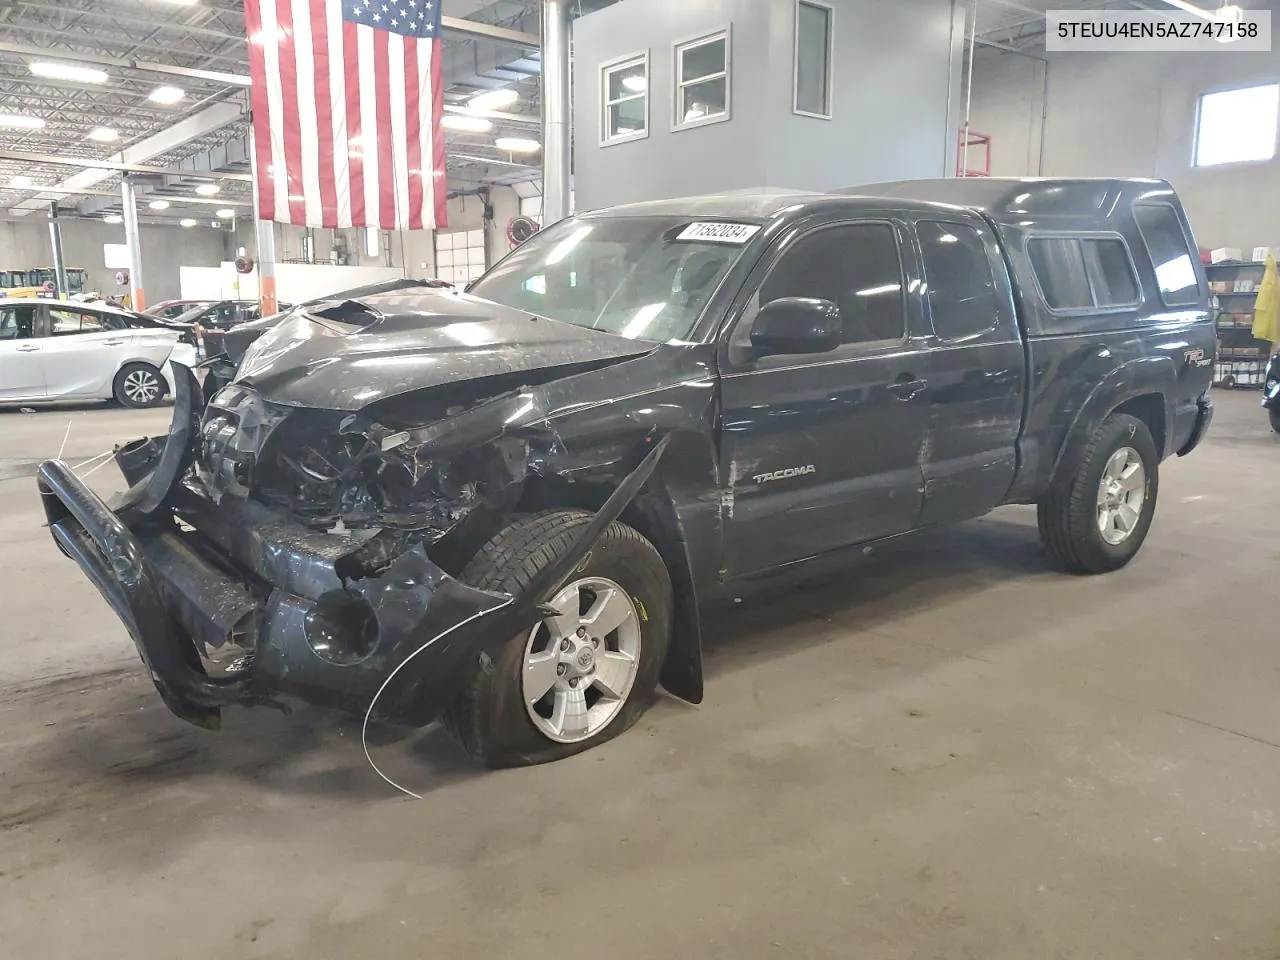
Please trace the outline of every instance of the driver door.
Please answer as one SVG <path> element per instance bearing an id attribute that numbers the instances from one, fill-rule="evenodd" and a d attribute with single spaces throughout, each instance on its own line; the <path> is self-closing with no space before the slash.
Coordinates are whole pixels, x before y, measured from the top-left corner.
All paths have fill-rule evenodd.
<path id="1" fill-rule="evenodd" d="M 720 436 L 721 474 L 730 484 L 724 499 L 724 568 L 730 576 L 756 573 L 843 547 L 909 530 L 919 522 L 923 499 L 921 449 L 927 436 L 929 410 L 923 353 L 907 327 L 922 324 L 916 297 L 908 298 L 902 225 L 867 219 L 826 225 L 785 240 L 732 334 L 722 372 Z M 841 311 L 844 343 L 826 354 L 756 356 L 750 343 L 750 327 L 760 306 L 784 297 L 815 298 L 835 303 Z"/>
<path id="2" fill-rule="evenodd" d="M 0 398 L 7 400 L 25 400 L 41 398 L 45 395 L 45 383 L 42 356 L 42 342 L 37 329 L 37 304 L 34 300 L 29 304 L 11 304 L 0 307 Z"/>

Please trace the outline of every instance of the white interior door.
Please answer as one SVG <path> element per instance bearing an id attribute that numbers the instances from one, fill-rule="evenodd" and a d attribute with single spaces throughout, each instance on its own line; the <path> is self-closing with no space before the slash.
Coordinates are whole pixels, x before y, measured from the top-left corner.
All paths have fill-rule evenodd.
<path id="1" fill-rule="evenodd" d="M 11 400 L 39 399 L 45 395 L 45 384 L 42 360 L 42 340 L 36 336 L 36 303 L 29 305 L 7 305 L 0 308 L 0 399 Z"/>

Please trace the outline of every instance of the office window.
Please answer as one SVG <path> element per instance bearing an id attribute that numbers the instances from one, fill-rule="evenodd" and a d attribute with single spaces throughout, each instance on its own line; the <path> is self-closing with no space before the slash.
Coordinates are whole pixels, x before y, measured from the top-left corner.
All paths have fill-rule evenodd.
<path id="1" fill-rule="evenodd" d="M 1278 124 L 1280 120 L 1280 84 L 1269 84 L 1207 94 L 1200 97 L 1195 140 L 1195 166 L 1208 166 L 1229 163 L 1269 160 L 1275 156 Z"/>
<path id="2" fill-rule="evenodd" d="M 461 287 L 482 275 L 486 268 L 484 232 L 479 230 L 436 232 L 436 277 Z"/>
<path id="3" fill-rule="evenodd" d="M 1121 238 L 1037 237 L 1027 241 L 1027 252 L 1046 302 L 1053 311 L 1102 312 L 1136 305 L 1139 300 L 1139 286 L 1127 248 Z"/>
<path id="4" fill-rule="evenodd" d="M 729 63 L 729 38 L 727 30 L 713 35 L 677 45 L 674 58 L 676 71 L 675 100 L 675 128 L 679 129 L 729 118 L 730 90 Z"/>
<path id="5" fill-rule="evenodd" d="M 977 336 L 995 327 L 999 314 L 999 302 L 989 259 L 981 235 L 969 225 L 940 222 L 921 222 L 916 226 L 922 252 L 930 311 L 935 333 L 944 340 L 961 340 Z"/>
<path id="6" fill-rule="evenodd" d="M 833 11 L 831 7 L 808 0 L 797 0 L 795 30 L 794 69 L 794 112 L 801 114 L 829 119 L 832 115 L 833 43 Z"/>
<path id="7" fill-rule="evenodd" d="M 1163 302 L 1168 306 L 1184 306 L 1198 304 L 1200 295 L 1199 284 L 1187 239 L 1174 208 L 1165 203 L 1137 204 L 1134 208 L 1135 217 L 1153 266 Z"/>
<path id="8" fill-rule="evenodd" d="M 768 275 L 760 292 L 759 302 L 762 306 L 779 298 L 798 297 L 828 300 L 839 307 L 843 324 L 843 343 L 855 343 L 902 339 L 906 332 L 899 251 L 893 228 L 884 223 L 845 225 L 819 230 L 802 238 L 791 247 Z"/>
<path id="9" fill-rule="evenodd" d="M 649 73 L 648 52 L 601 66 L 601 96 L 603 107 L 601 138 L 602 144 L 618 143 L 647 136 L 648 112 L 648 79 Z"/>

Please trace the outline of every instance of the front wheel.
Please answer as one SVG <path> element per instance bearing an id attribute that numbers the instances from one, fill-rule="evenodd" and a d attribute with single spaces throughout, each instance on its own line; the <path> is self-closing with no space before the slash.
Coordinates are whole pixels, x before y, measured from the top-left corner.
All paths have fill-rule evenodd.
<path id="1" fill-rule="evenodd" d="M 616 521 L 608 526 L 588 555 L 548 604 L 559 613 L 506 643 L 495 660 L 473 663 L 456 702 L 445 715 L 445 724 L 477 762 L 492 767 L 539 763 L 566 757 L 603 743 L 629 728 L 652 702 L 670 641 L 673 601 L 669 574 L 657 549 L 636 530 Z M 583 510 L 554 510 L 517 520 L 493 538 L 467 566 L 461 579 L 479 588 L 519 594 L 540 569 L 568 551 L 592 515 Z"/>
<path id="2" fill-rule="evenodd" d="M 155 406 L 162 400 L 166 392 L 166 385 L 160 371 L 150 364 L 139 362 L 126 364 L 117 374 L 113 386 L 113 392 L 116 400 L 123 406 L 131 408 L 143 408 Z"/>
<path id="3" fill-rule="evenodd" d="M 1074 573 L 1102 573 L 1120 568 L 1131 560 L 1143 544 L 1154 515 L 1158 489 L 1158 455 L 1148 428 L 1141 420 L 1125 414 L 1112 414 L 1099 426 L 1076 461 L 1072 475 L 1052 490 L 1038 505 L 1039 530 L 1046 549 L 1059 565 Z"/>

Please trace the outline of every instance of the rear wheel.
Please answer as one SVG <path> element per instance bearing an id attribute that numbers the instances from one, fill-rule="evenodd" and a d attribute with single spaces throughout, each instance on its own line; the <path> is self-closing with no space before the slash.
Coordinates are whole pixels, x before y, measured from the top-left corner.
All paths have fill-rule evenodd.
<path id="1" fill-rule="evenodd" d="M 444 722 L 476 761 L 494 767 L 539 763 L 569 756 L 605 742 L 629 728 L 652 702 L 670 640 L 673 599 L 669 575 L 658 551 L 634 529 L 614 521 L 549 604 L 560 614 L 509 640 L 495 661 L 474 664 Z M 519 594 L 541 568 L 568 551 L 591 515 L 581 510 L 556 510 L 517 520 L 491 540 L 466 568 L 461 579 L 481 588 Z"/>
<path id="2" fill-rule="evenodd" d="M 147 363 L 137 362 L 124 365 L 116 375 L 113 386 L 113 392 L 116 400 L 123 406 L 133 408 L 142 408 L 155 406 L 164 398 L 167 388 L 161 372 L 155 367 Z"/>
<path id="3" fill-rule="evenodd" d="M 1273 431 L 1280 434 L 1280 408 L 1270 408 L 1268 411 L 1270 424 Z"/>
<path id="4" fill-rule="evenodd" d="M 1049 553 L 1066 570 L 1081 573 L 1102 573 L 1127 565 L 1143 544 L 1154 514 L 1158 489 L 1158 456 L 1148 428 L 1141 420 L 1125 414 L 1112 414 L 1100 425 L 1078 458 L 1071 476 L 1052 490 L 1037 506 L 1041 538 Z"/>

